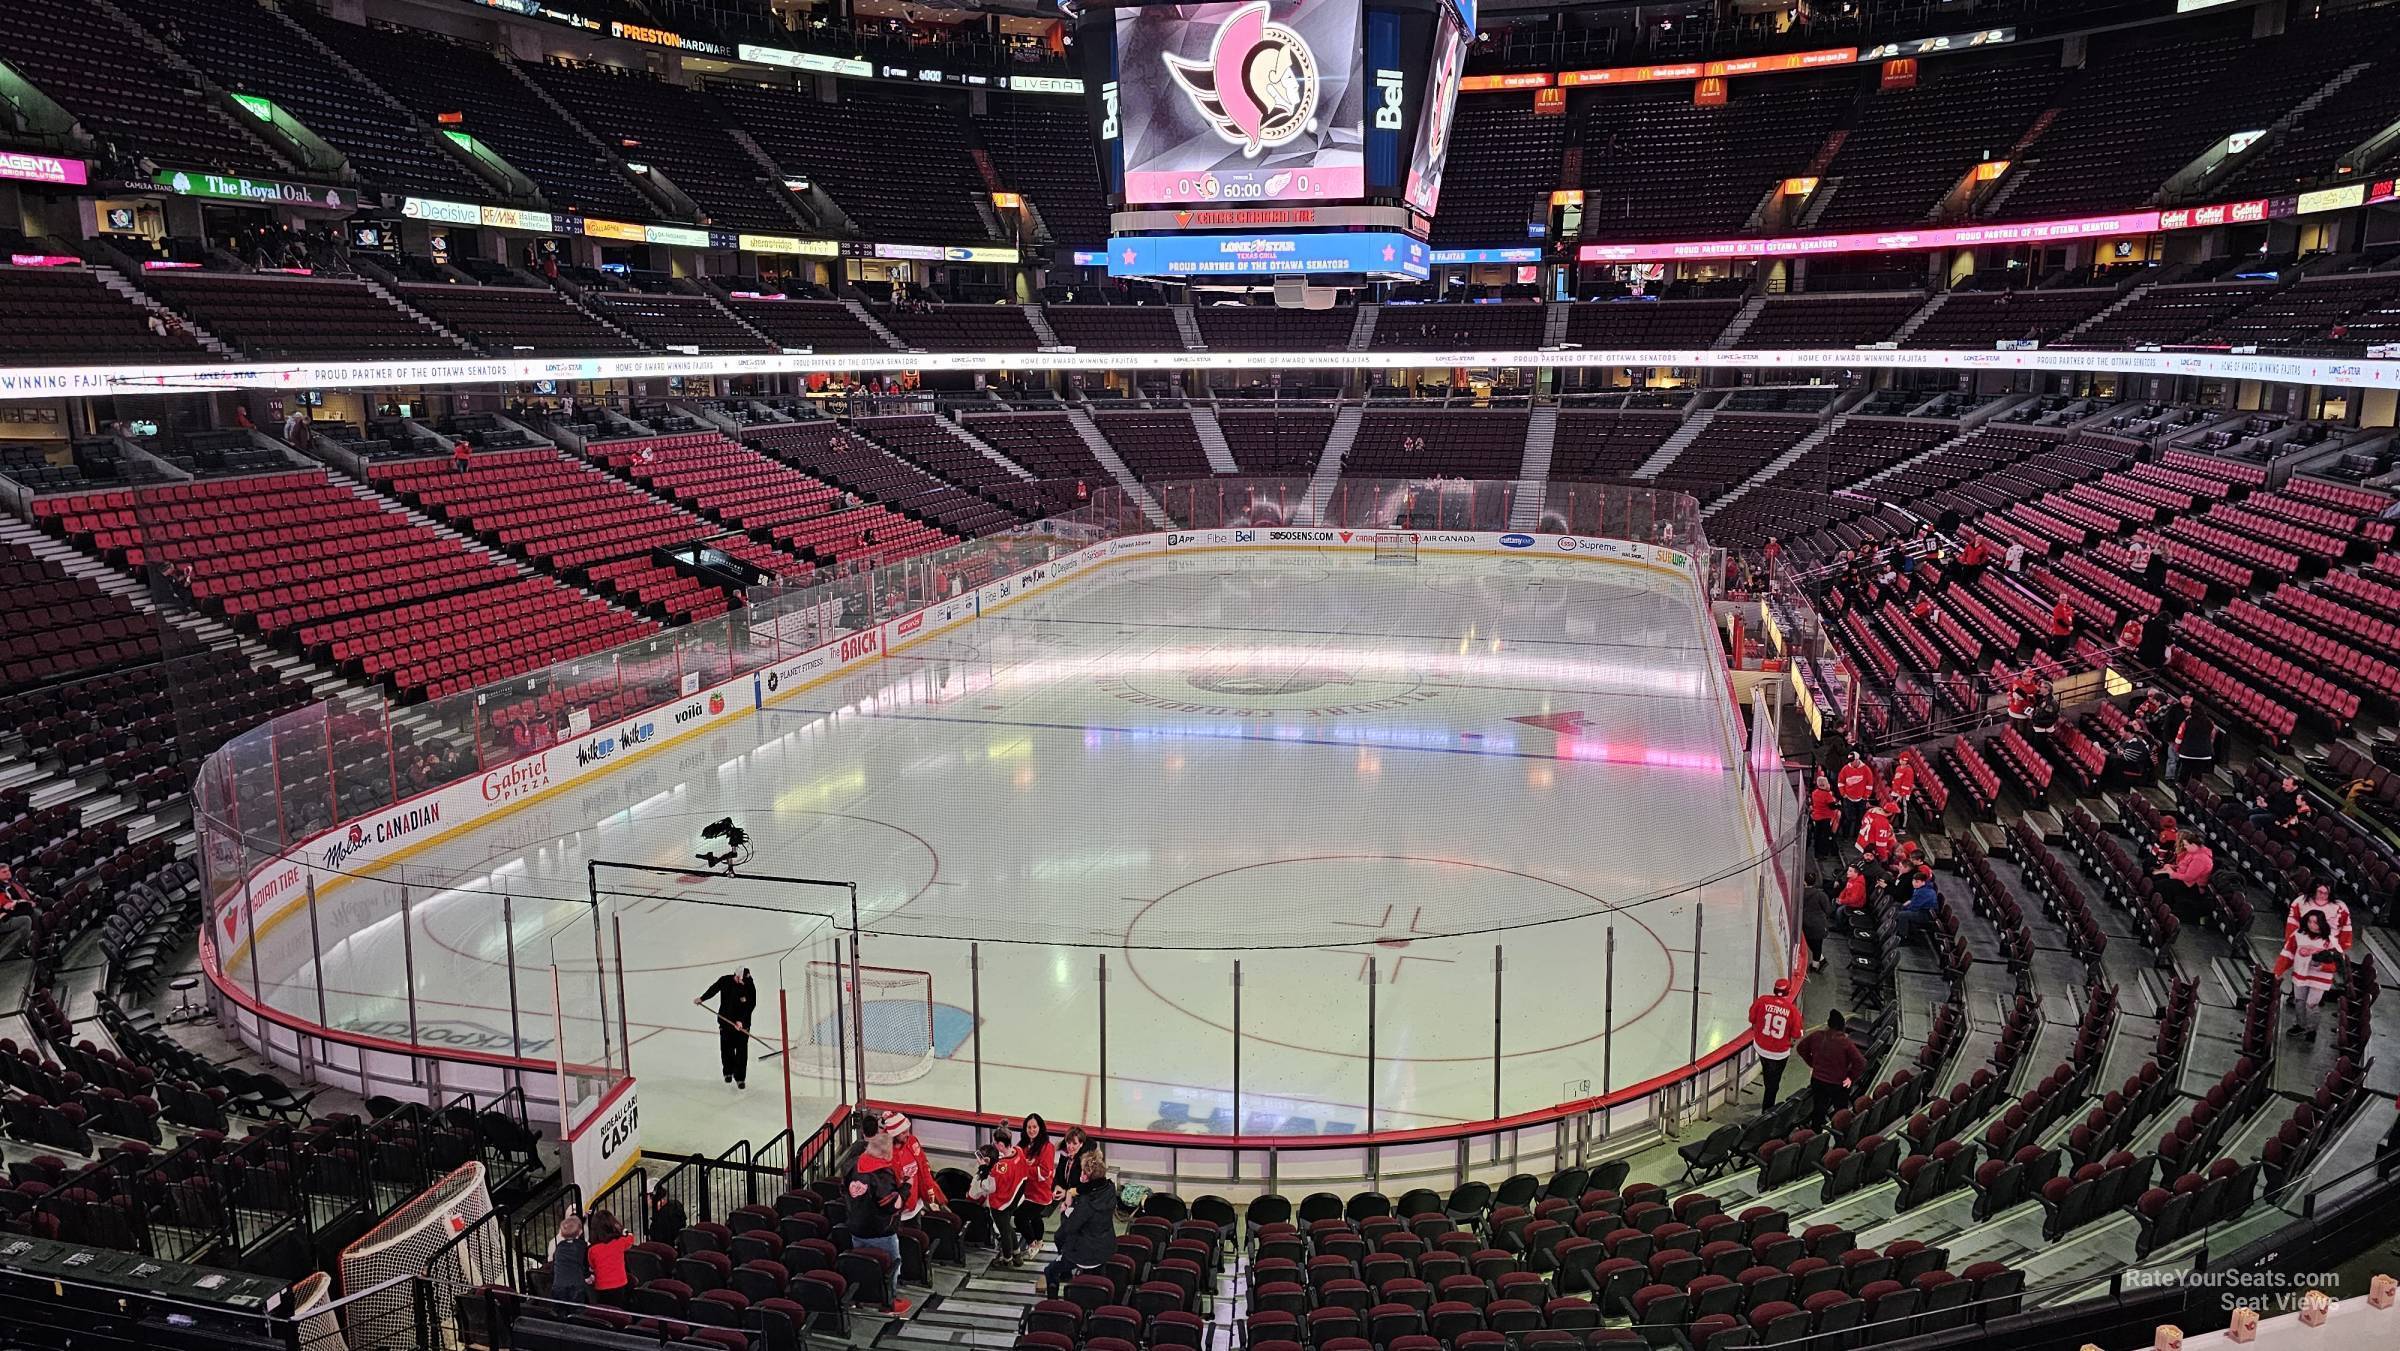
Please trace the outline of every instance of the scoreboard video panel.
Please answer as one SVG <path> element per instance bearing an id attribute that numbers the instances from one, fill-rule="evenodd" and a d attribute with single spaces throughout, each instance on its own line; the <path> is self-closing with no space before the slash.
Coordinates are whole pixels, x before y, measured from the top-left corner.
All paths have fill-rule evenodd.
<path id="1" fill-rule="evenodd" d="M 1123 199 L 1129 204 L 1172 204 L 1327 201 L 1357 198 L 1365 194 L 1363 143 L 1364 94 L 1359 67 L 1360 0 L 1240 0 L 1236 3 L 1128 8 L 1115 13 L 1116 69 L 1122 143 Z"/>
<path id="2" fill-rule="evenodd" d="M 1088 11 L 1079 32 L 1104 184 L 1118 213 L 1107 256 L 1110 270 L 1125 275 L 1327 274 L 1345 270 L 1392 276 L 1422 276 L 1430 256 L 1422 244 L 1441 197 L 1453 113 L 1472 36 L 1470 8 L 1453 0 L 1233 0 L 1187 5 L 1134 3 Z M 1214 216 L 1238 216 L 1222 228 L 1253 229 L 1278 223 L 1249 214 L 1360 209 L 1384 214 L 1375 221 L 1328 227 L 1351 230 L 1398 228 L 1396 238 L 1334 242 L 1312 238 L 1307 226 L 1294 240 L 1213 236 Z M 1175 224 L 1163 225 L 1141 207 L 1171 207 Z M 1185 235 L 1188 246 L 1165 242 L 1161 235 Z"/>

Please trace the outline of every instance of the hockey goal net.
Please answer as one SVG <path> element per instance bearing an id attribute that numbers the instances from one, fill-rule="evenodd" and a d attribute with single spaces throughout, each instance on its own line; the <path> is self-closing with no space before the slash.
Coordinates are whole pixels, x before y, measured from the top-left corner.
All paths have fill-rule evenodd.
<path id="1" fill-rule="evenodd" d="M 851 966 L 841 962 L 818 961 L 809 963 L 807 986 L 811 1007 L 807 1034 L 815 1045 L 834 1048 L 848 1040 L 853 1052 L 862 1056 L 867 1083 L 884 1085 L 910 1082 L 930 1072 L 938 1052 L 931 972 L 878 966 L 858 967 L 856 1011 L 859 1027 L 854 1041 L 843 1036 L 853 1017 Z"/>
<path id="2" fill-rule="evenodd" d="M 510 1280 L 500 1223 L 481 1223 L 494 1212 L 482 1163 L 469 1161 L 406 1202 L 343 1251 L 339 1263 L 341 1289 L 352 1300 L 346 1307 L 350 1341 L 371 1346 L 388 1339 L 412 1316 L 413 1291 L 409 1284 L 385 1285 L 396 1277 L 430 1277 L 437 1317 L 455 1308 L 457 1296 L 479 1285 Z"/>
<path id="3" fill-rule="evenodd" d="M 1413 533 L 1380 533 L 1373 536 L 1374 560 L 1379 563 L 1390 562 L 1415 563 L 1418 557 L 1418 536 Z"/>

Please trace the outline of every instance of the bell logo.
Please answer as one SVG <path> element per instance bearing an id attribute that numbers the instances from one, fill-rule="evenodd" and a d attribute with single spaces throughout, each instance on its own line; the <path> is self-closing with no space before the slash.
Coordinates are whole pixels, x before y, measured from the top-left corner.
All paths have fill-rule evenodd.
<path id="1" fill-rule="evenodd" d="M 1375 80 L 1382 99 L 1375 111 L 1374 124 L 1377 130 L 1400 131 L 1403 125 L 1404 95 L 1404 75 L 1399 71 L 1379 68 L 1375 73 Z"/>

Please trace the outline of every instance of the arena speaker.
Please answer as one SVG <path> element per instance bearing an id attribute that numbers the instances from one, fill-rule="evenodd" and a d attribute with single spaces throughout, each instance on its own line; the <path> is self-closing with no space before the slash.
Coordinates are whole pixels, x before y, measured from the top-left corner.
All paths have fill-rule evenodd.
<path id="1" fill-rule="evenodd" d="M 1311 286 L 1304 277 L 1283 276 L 1273 279 L 1273 292 L 1275 305 L 1280 308 L 1305 309 L 1332 309 L 1338 304 L 1340 288 Z"/>

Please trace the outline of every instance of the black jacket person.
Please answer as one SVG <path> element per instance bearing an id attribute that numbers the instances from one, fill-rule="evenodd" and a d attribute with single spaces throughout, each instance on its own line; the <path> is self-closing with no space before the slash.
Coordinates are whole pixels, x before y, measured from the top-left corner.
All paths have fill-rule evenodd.
<path id="1" fill-rule="evenodd" d="M 716 1008 L 722 1068 L 726 1082 L 745 1088 L 751 1025 L 757 1002 L 756 987 L 746 967 L 737 973 L 721 976 L 694 1002 L 704 1007 L 711 998 L 718 999 Z"/>

